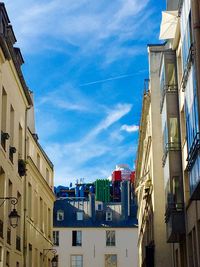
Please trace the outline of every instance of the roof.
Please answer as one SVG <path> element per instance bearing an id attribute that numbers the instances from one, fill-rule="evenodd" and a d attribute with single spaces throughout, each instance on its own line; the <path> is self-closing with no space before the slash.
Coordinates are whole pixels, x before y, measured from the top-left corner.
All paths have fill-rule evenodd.
<path id="1" fill-rule="evenodd" d="M 96 210 L 94 218 L 89 215 L 90 204 L 88 200 L 76 201 L 71 201 L 67 199 L 59 199 L 55 201 L 54 206 L 53 223 L 54 227 L 59 227 L 63 228 L 67 227 L 71 228 L 72 227 L 82 228 L 89 227 L 102 227 L 104 228 L 109 227 L 113 227 L 136 228 L 137 224 L 136 211 L 134 216 L 130 216 L 127 220 L 123 220 L 121 214 L 121 205 L 118 203 L 109 203 L 105 204 L 102 211 Z M 64 213 L 64 221 L 57 221 L 57 211 L 62 210 Z M 84 213 L 84 220 L 76 220 L 76 212 L 83 211 Z M 112 210 L 112 221 L 106 221 L 106 211 Z"/>

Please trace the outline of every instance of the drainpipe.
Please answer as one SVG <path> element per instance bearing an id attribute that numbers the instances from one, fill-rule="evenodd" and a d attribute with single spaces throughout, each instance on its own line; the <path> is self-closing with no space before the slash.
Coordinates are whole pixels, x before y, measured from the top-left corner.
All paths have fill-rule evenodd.
<path id="1" fill-rule="evenodd" d="M 24 181 L 24 191 L 23 189 L 24 197 L 24 215 L 23 219 L 24 223 L 23 228 L 23 238 L 24 236 L 23 243 L 23 267 L 26 267 L 27 251 L 27 237 L 26 220 L 27 206 L 26 202 L 27 198 L 27 189 L 26 185 L 27 179 L 27 175 L 25 172 Z M 31 107 L 32 106 L 28 106 L 25 111 L 25 127 L 24 132 L 25 136 L 24 151 L 24 160 L 27 161 L 27 121 L 28 111 Z"/>

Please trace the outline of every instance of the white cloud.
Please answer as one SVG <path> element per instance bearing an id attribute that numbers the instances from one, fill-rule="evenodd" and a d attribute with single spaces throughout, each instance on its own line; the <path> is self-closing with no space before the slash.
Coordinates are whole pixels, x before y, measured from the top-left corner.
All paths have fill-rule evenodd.
<path id="1" fill-rule="evenodd" d="M 113 169 L 116 164 L 116 162 L 120 162 L 123 158 L 127 158 L 134 153 L 134 148 L 129 145 L 128 143 L 124 145 L 121 143 L 123 139 L 119 138 L 112 138 L 116 133 L 115 129 L 108 129 L 113 125 L 119 121 L 120 119 L 131 111 L 132 105 L 125 103 L 119 103 L 115 108 L 108 110 L 104 118 L 91 130 L 80 140 L 76 142 L 70 143 L 49 143 L 45 144 L 45 150 L 55 165 L 55 176 L 56 184 L 63 183 L 63 177 L 74 179 L 78 177 L 86 177 L 101 178 L 106 177 L 110 174 L 111 170 L 110 169 L 113 162 Z M 102 139 L 100 135 L 108 130 L 108 137 Z M 95 160 L 99 160 L 97 166 L 93 166 L 90 162 Z"/>
<path id="2" fill-rule="evenodd" d="M 36 53 L 45 49 L 53 49 L 58 50 L 57 46 L 50 45 L 51 42 L 56 40 L 65 44 L 69 44 L 79 48 L 81 54 L 85 53 L 90 55 L 92 51 L 102 55 L 106 55 L 107 62 L 109 62 L 108 58 L 110 53 L 111 59 L 111 63 L 119 57 L 130 56 L 129 48 L 123 43 L 130 40 L 130 34 L 132 40 L 136 40 L 143 31 L 137 31 L 144 23 L 145 19 L 147 22 L 148 17 L 144 16 L 144 11 L 147 7 L 149 0 L 121 0 L 109 1 L 105 0 L 99 1 L 75 0 L 65 0 L 37 1 L 28 0 L 30 1 L 20 0 L 12 1 L 6 0 L 5 2 L 20 46 L 25 53 Z M 132 46 L 132 48 L 134 56 L 137 50 Z M 149 15 L 149 10 L 145 13 Z M 80 56 L 77 52 L 77 58 Z M 115 40 L 113 45 L 113 39 Z"/>
<path id="3" fill-rule="evenodd" d="M 137 132 L 139 130 L 139 126 L 135 125 L 125 125 L 127 124 L 121 126 L 121 130 L 131 133 L 129 132 Z"/>

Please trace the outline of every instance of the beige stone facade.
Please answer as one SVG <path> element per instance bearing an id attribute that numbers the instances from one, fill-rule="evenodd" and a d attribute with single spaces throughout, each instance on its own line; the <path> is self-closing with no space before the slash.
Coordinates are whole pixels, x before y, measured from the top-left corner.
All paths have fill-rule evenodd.
<path id="1" fill-rule="evenodd" d="M 0 159 L 0 267 L 8 266 L 13 267 L 50 266 L 50 261 L 52 257 L 51 253 L 43 250 L 52 248 L 52 218 L 54 198 L 53 189 L 53 166 L 45 153 L 39 144 L 34 129 L 33 103 L 31 94 L 25 83 L 21 70 L 21 66 L 23 59 L 19 49 L 14 47 L 16 40 L 4 4 L 0 3 L 0 8 L 0 126 L 1 130 Z M 4 197 L 16 197 L 18 202 L 15 207 L 20 217 L 18 224 L 16 228 L 12 228 L 9 221 L 8 216 L 13 207 L 9 199 L 4 202 Z"/>
<path id="2" fill-rule="evenodd" d="M 148 47 L 149 57 L 149 68 L 150 78 L 149 83 L 144 94 L 143 101 L 142 116 L 140 124 L 140 130 L 136 170 L 136 188 L 138 203 L 138 213 L 139 235 L 138 239 L 139 259 L 139 266 L 170 266 L 170 248 L 166 241 L 164 217 L 165 204 L 164 191 L 164 182 L 161 158 L 162 152 L 162 135 L 160 109 L 159 102 L 160 98 L 159 77 L 159 66 L 161 59 L 163 47 L 162 45 Z"/>

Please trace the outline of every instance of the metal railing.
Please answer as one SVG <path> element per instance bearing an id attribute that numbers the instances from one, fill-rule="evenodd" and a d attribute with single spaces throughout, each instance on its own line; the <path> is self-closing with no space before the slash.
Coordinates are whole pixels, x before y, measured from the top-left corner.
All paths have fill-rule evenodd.
<path id="1" fill-rule="evenodd" d="M 167 203 L 167 205 L 165 215 L 165 222 L 168 222 L 171 215 L 177 213 L 183 212 L 184 208 L 184 204 L 180 202 L 171 202 Z"/>
<path id="2" fill-rule="evenodd" d="M 162 166 L 164 167 L 166 161 L 167 155 L 169 151 L 177 151 L 181 150 L 181 143 L 179 142 L 168 142 L 170 143 L 166 143 L 165 146 L 164 150 L 164 154 L 162 158 Z"/>
<path id="3" fill-rule="evenodd" d="M 165 95 L 168 93 L 176 93 L 178 92 L 178 88 L 177 84 L 174 84 L 170 85 L 166 84 L 166 86 L 165 84 L 161 90 L 161 96 L 160 100 L 161 98 L 160 105 L 160 113 L 162 113 L 163 104 L 164 104 Z"/>
<path id="4" fill-rule="evenodd" d="M 195 161 L 196 157 L 198 153 L 198 151 L 200 147 L 200 134 L 199 132 L 197 133 L 196 134 L 194 138 L 191 146 L 189 151 L 187 159 L 188 163 L 186 168 L 187 170 L 191 170 L 192 167 Z"/>

